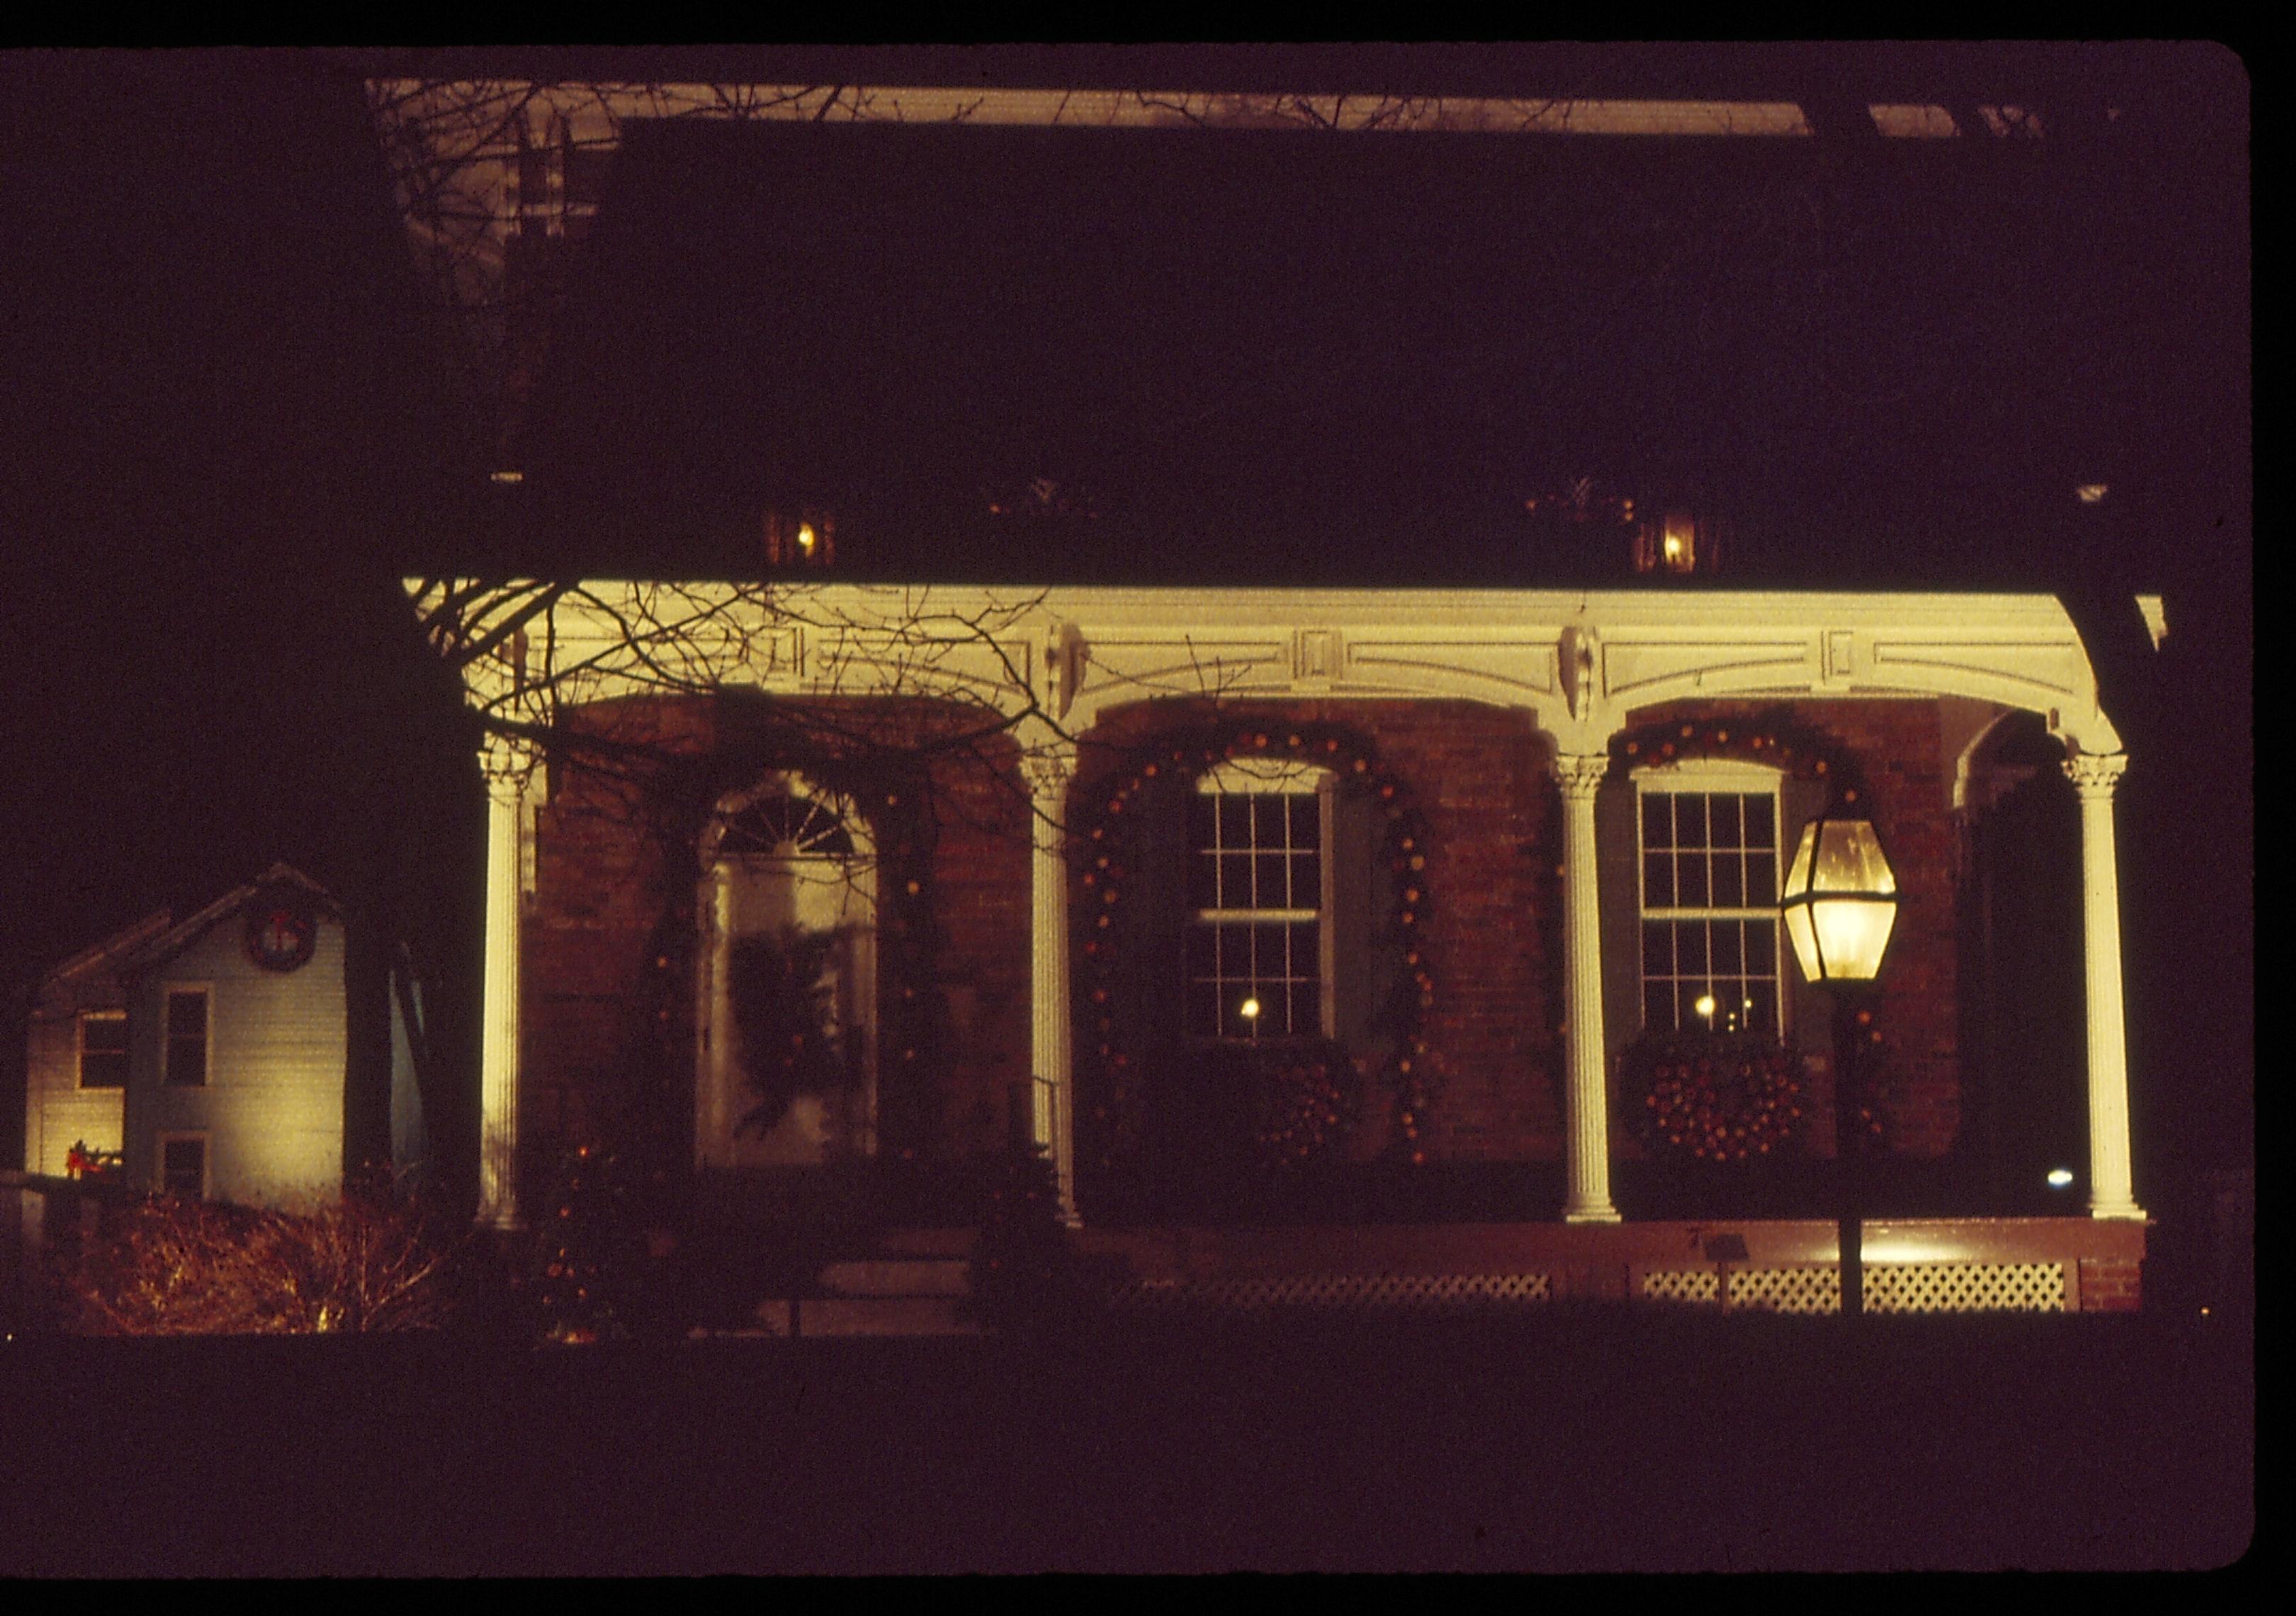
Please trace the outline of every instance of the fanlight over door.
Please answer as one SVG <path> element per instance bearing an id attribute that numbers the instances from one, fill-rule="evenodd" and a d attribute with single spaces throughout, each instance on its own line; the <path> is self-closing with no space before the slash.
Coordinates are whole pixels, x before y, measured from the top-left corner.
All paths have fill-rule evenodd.
<path id="1" fill-rule="evenodd" d="M 792 775 L 777 775 L 721 803 L 702 844 L 696 1150 L 702 1168 L 811 1167 L 873 1153 L 875 1131 L 874 869 L 865 828 L 845 805 Z"/>

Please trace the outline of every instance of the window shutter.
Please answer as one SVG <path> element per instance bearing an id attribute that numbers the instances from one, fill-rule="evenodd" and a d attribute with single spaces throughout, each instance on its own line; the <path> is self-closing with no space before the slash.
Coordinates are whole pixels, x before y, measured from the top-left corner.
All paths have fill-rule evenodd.
<path id="1" fill-rule="evenodd" d="M 1127 1031 L 1134 1046 L 1144 1054 L 1173 1050 L 1183 1045 L 1186 931 L 1188 923 L 1187 812 L 1193 781 L 1166 777 L 1141 794 L 1129 840 L 1133 867 L 1125 886 L 1127 914 L 1118 923 L 1126 928 L 1124 995 L 1132 1021 Z"/>
<path id="2" fill-rule="evenodd" d="M 1338 1039 L 1354 1054 L 1364 1054 L 1371 1044 L 1372 1026 L 1383 993 L 1391 990 L 1394 971 L 1382 968 L 1383 956 L 1394 951 L 1382 947 L 1381 930 L 1392 901 L 1392 878 L 1378 856 L 1371 803 L 1362 793 L 1341 789 L 1333 792 L 1330 849 L 1332 890 L 1334 1029 Z"/>
<path id="3" fill-rule="evenodd" d="M 1595 800 L 1596 857 L 1604 1013 L 1604 1047 L 1612 1059 L 1639 1037 L 1642 1030 L 1640 893 L 1637 859 L 1636 792 L 1630 780 L 1611 779 L 1600 787 Z M 1567 869 L 1561 900 L 1569 902 Z M 1568 960 L 1562 965 L 1566 1007 Z"/>

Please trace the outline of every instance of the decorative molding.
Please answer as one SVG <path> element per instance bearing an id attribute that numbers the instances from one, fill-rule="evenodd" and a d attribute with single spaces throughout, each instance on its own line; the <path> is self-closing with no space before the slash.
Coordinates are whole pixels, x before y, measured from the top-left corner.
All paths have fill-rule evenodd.
<path id="1" fill-rule="evenodd" d="M 1327 682 L 1339 677 L 1346 652 L 1338 631 L 1329 628 L 1308 628 L 1296 631 L 1293 640 L 1293 677 L 1300 682 Z"/>
<path id="2" fill-rule="evenodd" d="M 1440 693 L 1520 701 L 1523 696 L 1552 697 L 1556 692 L 1552 643 L 1498 634 L 1474 640 L 1349 640 L 1349 669 L 1381 669 L 1415 677 L 1412 684 L 1423 691 L 1434 686 Z"/>
<path id="3" fill-rule="evenodd" d="M 2126 753 L 2102 754 L 2075 752 L 2061 766 L 2082 799 L 2110 800 L 2128 762 Z"/>
<path id="4" fill-rule="evenodd" d="M 1584 754 L 1558 752 L 1554 758 L 1554 772 L 1564 796 L 1572 800 L 1591 800 L 1611 769 L 1611 759 L 1608 753 Z"/>
<path id="5" fill-rule="evenodd" d="M 1626 640 L 1616 628 L 1600 649 L 1603 694 L 1615 701 L 1633 693 L 1636 706 L 1706 691 L 1721 693 L 1810 684 L 1811 652 L 1808 640 L 1772 641 Z"/>

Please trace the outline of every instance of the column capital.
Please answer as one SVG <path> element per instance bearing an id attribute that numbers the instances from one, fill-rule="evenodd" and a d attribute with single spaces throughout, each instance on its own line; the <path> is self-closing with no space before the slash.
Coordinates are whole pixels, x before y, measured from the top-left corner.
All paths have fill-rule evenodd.
<path id="1" fill-rule="evenodd" d="M 1035 796 L 1056 796 L 1065 790 L 1076 772 L 1077 755 L 1074 744 L 1062 740 L 1037 744 L 1023 751 L 1020 759 L 1022 774 Z"/>
<path id="2" fill-rule="evenodd" d="M 2069 757 L 2062 766 L 2063 772 L 2073 783 L 2079 796 L 2086 800 L 2111 799 L 2128 761 L 2127 753 L 2099 754 L 2079 752 Z"/>
<path id="3" fill-rule="evenodd" d="M 1573 753 L 1558 751 L 1554 758 L 1554 773 L 1565 797 L 1573 800 L 1591 800 L 1611 770 L 1612 761 L 1607 753 Z"/>
<path id="4" fill-rule="evenodd" d="M 483 740 L 480 752 L 480 766 L 490 794 L 499 796 L 516 795 L 523 790 L 537 761 L 537 749 L 525 740 L 491 734 Z"/>

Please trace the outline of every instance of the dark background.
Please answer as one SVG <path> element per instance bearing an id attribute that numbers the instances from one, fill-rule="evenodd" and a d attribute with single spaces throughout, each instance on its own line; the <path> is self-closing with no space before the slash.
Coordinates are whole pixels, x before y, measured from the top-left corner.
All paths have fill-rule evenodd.
<path id="1" fill-rule="evenodd" d="M 2006 587 L 2058 591 L 2085 628 L 2134 759 L 2120 803 L 2139 1199 L 2166 1175 L 2247 1164 L 2252 1150 L 2252 806 L 2247 76 L 2228 52 L 2174 45 L 651 53 L 14 55 L 0 60 L 0 252 L 5 253 L 0 570 L 12 684 L 0 705 L 0 982 L 14 986 L 152 906 L 201 902 L 279 857 L 297 863 L 469 988 L 476 984 L 482 808 L 453 692 L 416 637 L 396 580 L 428 570 L 738 575 L 765 504 L 832 503 L 854 575 L 1045 581 L 1630 584 L 1623 545 L 1537 520 L 1522 504 L 1581 476 L 1726 511 L 1735 529 L 1719 586 Z M 509 75 L 1800 100 L 1820 130 L 1814 141 L 1226 135 L 692 126 L 643 130 L 627 144 L 520 449 L 530 475 L 513 494 L 487 483 L 491 440 L 444 365 L 358 87 L 365 76 Z M 1882 141 L 1858 127 L 1866 101 L 2038 106 L 2045 140 Z M 1040 475 L 1080 492 L 1094 513 L 1028 524 L 988 517 L 982 495 Z M 0 1154 L 19 1136 L 21 1038 L 0 1031 Z M 2171 636 L 2156 657 L 2127 601 L 2138 589 L 2165 594 Z"/>

